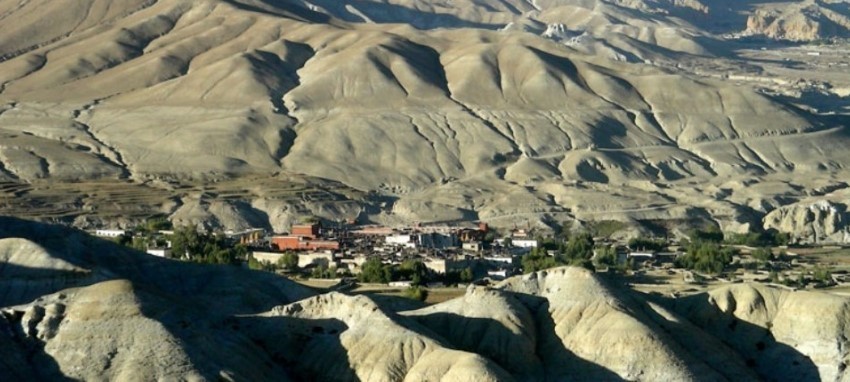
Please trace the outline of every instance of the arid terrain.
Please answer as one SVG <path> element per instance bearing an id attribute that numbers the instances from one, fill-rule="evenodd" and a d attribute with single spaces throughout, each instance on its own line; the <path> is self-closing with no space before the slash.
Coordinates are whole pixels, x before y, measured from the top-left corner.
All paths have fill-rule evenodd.
<path id="1" fill-rule="evenodd" d="M 0 0 L 0 381 L 75 380 L 372 381 L 701 381 L 850 381 L 850 307 L 847 245 L 850 235 L 850 0 Z"/>
<path id="2" fill-rule="evenodd" d="M 581 268 L 563 267 L 516 276 L 491 286 L 471 286 L 457 297 L 426 306 L 410 300 L 366 294 L 322 293 L 271 273 L 224 265 L 201 265 L 154 257 L 71 229 L 9 218 L 0 218 L 0 358 L 0 380 L 224 380 L 451 381 L 682 380 L 847 380 L 848 298 L 816 291 L 794 291 L 751 282 L 723 286 L 677 298 L 635 291 L 613 279 Z"/>
<path id="3" fill-rule="evenodd" d="M 809 240 L 848 241 L 846 210 L 850 71 L 847 1 L 774 1 L 552 0 L 463 1 L 139 0 L 0 0 L 0 213 L 86 227 L 128 227 L 151 215 L 165 214 L 177 222 L 214 228 L 287 227 L 294 214 L 309 214 L 333 221 L 353 219 L 384 224 L 484 220 L 495 226 L 581 224 L 596 220 L 619 220 L 638 230 L 661 223 L 670 228 L 709 223 L 734 232 L 776 228 Z"/>

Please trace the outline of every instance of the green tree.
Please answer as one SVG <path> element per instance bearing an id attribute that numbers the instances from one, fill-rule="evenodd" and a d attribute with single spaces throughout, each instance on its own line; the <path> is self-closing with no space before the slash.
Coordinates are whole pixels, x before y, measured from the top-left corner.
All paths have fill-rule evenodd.
<path id="1" fill-rule="evenodd" d="M 399 266 L 399 274 L 404 279 L 412 281 L 413 285 L 419 285 L 428 279 L 428 269 L 423 262 L 416 260 L 406 260 Z"/>
<path id="2" fill-rule="evenodd" d="M 323 264 L 318 264 L 311 272 L 311 278 L 327 279 L 336 277 L 336 267 L 328 267 Z"/>
<path id="3" fill-rule="evenodd" d="M 403 291 L 403 296 L 412 299 L 420 301 L 425 301 L 428 296 L 428 291 L 420 286 L 411 286 Z"/>
<path id="4" fill-rule="evenodd" d="M 362 264 L 360 273 L 358 276 L 358 281 L 369 283 L 389 283 L 392 279 L 392 272 L 391 267 L 384 265 L 378 257 L 372 257 Z"/>
<path id="5" fill-rule="evenodd" d="M 277 265 L 285 270 L 290 271 L 294 271 L 298 270 L 299 257 L 296 253 L 287 252 L 277 260 Z"/>
<path id="6" fill-rule="evenodd" d="M 617 265 L 617 253 L 615 248 L 608 246 L 602 247 L 597 247 L 596 254 L 593 259 L 594 263 L 601 266 L 613 267 Z"/>
<path id="7" fill-rule="evenodd" d="M 751 255 L 756 262 L 758 267 L 761 268 L 765 267 L 768 261 L 773 259 L 772 249 L 765 247 L 761 247 L 763 248 L 758 248 L 751 253 Z"/>
<path id="8" fill-rule="evenodd" d="M 138 250 L 139 251 L 145 252 L 148 250 L 149 242 L 148 238 L 144 237 L 133 237 L 130 246 L 134 249 Z"/>
<path id="9" fill-rule="evenodd" d="M 262 270 L 266 269 L 266 267 L 263 262 L 258 261 L 254 256 L 249 255 L 248 258 L 247 263 L 249 268 L 251 269 L 258 270 Z"/>
<path id="10" fill-rule="evenodd" d="M 826 268 L 820 267 L 816 267 L 813 273 L 813 279 L 821 283 L 828 283 L 832 282 L 832 275 L 830 271 Z"/>
<path id="11" fill-rule="evenodd" d="M 666 246 L 666 242 L 662 239 L 633 238 L 628 241 L 628 247 L 633 250 L 655 251 L 659 251 L 663 250 Z"/>
<path id="12" fill-rule="evenodd" d="M 470 282 L 474 280 L 474 274 L 471 268 L 472 267 L 465 267 L 460 273 L 459 277 L 462 282 L 466 282 L 466 283 Z"/>
<path id="13" fill-rule="evenodd" d="M 572 236 L 567 243 L 565 248 L 562 253 L 566 257 L 566 262 L 577 260 L 589 260 L 593 257 L 594 242 L 591 234 L 587 232 L 581 232 Z"/>
<path id="14" fill-rule="evenodd" d="M 706 242 L 719 243 L 723 241 L 724 235 L 717 227 L 711 227 L 707 229 L 697 230 L 693 230 L 688 234 L 692 242 Z"/>
<path id="15" fill-rule="evenodd" d="M 125 246 L 132 247 L 133 245 L 133 236 L 127 233 L 125 233 L 121 235 L 114 239 L 118 244 Z"/>
<path id="16" fill-rule="evenodd" d="M 203 248 L 203 239 L 195 228 L 182 226 L 175 229 L 172 239 L 172 249 L 176 257 L 181 258 L 188 256 L 189 258 L 200 253 Z"/>
<path id="17" fill-rule="evenodd" d="M 173 227 L 172 223 L 164 216 L 156 216 L 150 218 L 146 220 L 145 225 L 145 229 L 149 232 L 157 232 L 163 230 L 171 230 Z"/>
<path id="18" fill-rule="evenodd" d="M 562 223 L 561 229 L 559 233 L 559 238 L 564 241 L 568 241 L 571 238 L 572 234 L 570 226 L 570 224 L 566 222 Z"/>
<path id="19" fill-rule="evenodd" d="M 543 248 L 537 247 L 539 248 L 534 248 L 527 254 L 522 257 L 521 262 L 524 273 L 529 273 L 541 270 L 555 267 L 561 265 L 565 265 L 566 263 L 548 255 L 547 251 Z"/>
<path id="20" fill-rule="evenodd" d="M 732 248 L 726 247 L 722 247 L 716 242 L 692 242 L 688 247 L 686 254 L 677 260 L 677 264 L 681 267 L 694 270 L 705 273 L 716 274 L 721 273 L 732 260 L 737 251 Z"/>

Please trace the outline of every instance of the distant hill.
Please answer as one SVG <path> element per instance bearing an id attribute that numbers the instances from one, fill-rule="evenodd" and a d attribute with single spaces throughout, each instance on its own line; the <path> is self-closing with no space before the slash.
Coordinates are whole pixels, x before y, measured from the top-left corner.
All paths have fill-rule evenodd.
<path id="1" fill-rule="evenodd" d="M 485 220 L 508 226 L 518 219 L 538 223 L 608 219 L 636 223 L 650 221 L 715 221 L 732 231 L 760 228 L 764 215 L 824 184 L 839 183 L 850 160 L 843 110 L 802 93 L 810 88 L 837 104 L 843 102 L 825 85 L 800 89 L 794 79 L 761 79 L 763 68 L 736 52 L 741 45 L 722 36 L 736 33 L 802 40 L 844 35 L 847 2 L 808 2 L 804 5 L 717 1 L 432 1 L 88 0 L 0 1 L 0 181 L 17 184 L 117 181 L 149 186 L 153 182 L 173 182 L 166 193 L 148 192 L 151 211 L 189 222 L 220 219 L 211 224 L 230 227 L 248 221 L 278 227 L 280 210 L 266 181 L 230 206 L 205 191 L 180 193 L 181 187 L 229 179 L 256 179 L 291 176 L 334 182 L 386 200 L 351 198 L 361 209 L 336 208 L 305 198 L 296 209 L 335 220 L 357 218 L 382 222 Z M 99 207 L 112 201 L 83 191 L 78 199 L 55 201 L 58 216 L 80 225 L 121 220 L 97 215 Z M 40 196 L 10 190 L 7 210 L 21 211 L 12 199 L 43 206 Z M 800 92 L 799 100 L 774 96 L 763 89 L 765 82 Z M 138 208 L 132 201 L 120 209 Z"/>

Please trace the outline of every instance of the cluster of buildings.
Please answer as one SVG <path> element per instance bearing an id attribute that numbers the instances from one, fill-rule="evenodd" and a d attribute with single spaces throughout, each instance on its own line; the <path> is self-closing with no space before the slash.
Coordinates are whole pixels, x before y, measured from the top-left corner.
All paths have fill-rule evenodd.
<path id="1" fill-rule="evenodd" d="M 378 257 L 384 264 L 399 265 L 408 260 L 421 261 L 433 274 L 442 275 L 461 272 L 469 267 L 477 276 L 506 277 L 519 271 L 519 256 L 523 251 L 509 251 L 498 243 L 492 243 L 489 227 L 484 223 L 467 227 L 445 226 L 418 226 L 399 228 L 375 226 L 363 226 L 340 229 L 327 229 L 317 224 L 294 225 L 289 234 L 269 236 L 267 247 L 254 249 L 253 256 L 259 261 L 275 263 L 286 253 L 295 253 L 299 259 L 299 268 L 306 269 L 318 266 L 335 269 L 342 274 L 359 274 L 362 264 L 371 258 Z"/>
<path id="2" fill-rule="evenodd" d="M 337 274 L 358 274 L 366 260 L 377 257 L 386 265 L 399 265 L 410 260 L 422 262 L 434 275 L 446 275 L 470 269 L 476 278 L 487 277 L 494 279 L 502 279 L 521 272 L 521 257 L 539 245 L 526 230 L 514 229 L 506 238 L 495 238 L 486 222 L 468 226 L 416 226 L 397 228 L 370 226 L 325 227 L 320 223 L 293 224 L 289 233 L 268 235 L 264 229 L 250 229 L 242 231 L 228 231 L 223 233 L 230 243 L 246 245 L 255 259 L 261 262 L 276 264 L 289 252 L 298 256 L 298 268 L 308 271 L 312 268 L 319 267 L 336 270 Z M 618 260 L 623 263 L 632 260 L 636 263 L 644 264 L 673 262 L 676 253 L 635 252 L 621 246 L 618 249 Z M 149 247 L 147 253 L 161 257 L 173 257 L 169 243 L 165 242 L 163 246 Z M 131 233 L 121 230 L 96 230 L 95 235 L 108 238 L 116 238 Z M 159 231 L 161 237 L 168 237 L 169 231 Z"/>

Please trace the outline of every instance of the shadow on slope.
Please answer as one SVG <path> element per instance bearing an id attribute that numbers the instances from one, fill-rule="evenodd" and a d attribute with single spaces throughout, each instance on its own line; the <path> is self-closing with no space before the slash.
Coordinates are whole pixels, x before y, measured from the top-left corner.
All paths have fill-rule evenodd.
<path id="1" fill-rule="evenodd" d="M 23 316 L 22 312 L 0 312 L 0 380 L 7 381 L 34 381 L 38 380 L 65 381 L 72 381 L 62 374 L 56 360 L 44 351 L 44 344 L 28 341 L 20 323 Z"/>
<path id="2" fill-rule="evenodd" d="M 659 302 L 682 315 L 695 325 L 716 338 L 738 353 L 753 370 L 762 378 L 769 380 L 821 380 L 820 374 L 817 366 L 810 358 L 793 347 L 777 341 L 770 329 L 756 325 L 735 317 L 733 312 L 725 312 L 709 301 L 707 293 L 680 299 L 671 299 L 657 298 Z"/>
<path id="3" fill-rule="evenodd" d="M 535 348 L 531 354 L 522 352 L 524 345 L 536 346 L 536 344 L 525 344 L 526 338 L 519 334 L 513 332 L 502 323 L 490 318 L 467 317 L 453 313 L 443 312 L 437 312 L 426 315 L 406 317 L 418 322 L 438 335 L 456 349 L 478 354 L 492 360 L 521 381 L 537 381 L 542 380 L 542 366 Z"/>
<path id="4" fill-rule="evenodd" d="M 313 11 L 289 0 L 226 0 L 224 1 L 242 10 L 295 19 L 312 23 L 328 23 L 331 18 L 327 15 Z"/>
<path id="5" fill-rule="evenodd" d="M 349 361 L 348 351 L 342 344 L 340 335 L 348 329 L 345 323 L 337 319 L 301 319 L 281 316 L 271 317 L 252 316 L 230 319 L 229 323 L 243 332 L 252 340 L 254 344 L 265 351 L 270 357 L 272 361 L 288 370 L 299 380 L 310 381 L 344 381 L 357 382 L 359 379 Z"/>
<path id="6" fill-rule="evenodd" d="M 359 0 L 351 0 L 343 2 L 335 0 L 325 1 L 320 0 L 310 2 L 325 9 L 331 16 L 344 21 L 354 23 L 372 22 L 379 23 L 394 23 L 409 24 L 418 29 L 461 28 L 497 29 L 504 26 L 499 24 L 491 24 L 469 21 L 448 13 L 435 13 L 422 11 L 386 2 L 379 2 Z M 294 5 L 288 0 L 260 0 L 261 2 L 277 8 L 281 8 L 289 10 L 293 8 L 304 8 L 298 5 Z M 298 12 L 299 15 L 306 18 L 305 12 Z M 361 15 L 365 16 L 368 20 L 364 20 Z M 315 14 L 319 12 L 307 11 Z"/>
<path id="7" fill-rule="evenodd" d="M 314 295 L 312 291 L 288 279 L 266 272 L 255 271 L 227 265 L 202 265 L 154 257 L 117 244 L 107 240 L 95 238 L 75 229 L 7 217 L 0 217 L 0 238 L 22 238 L 40 244 L 51 256 L 91 272 L 87 279 L 80 280 L 73 286 L 83 286 L 106 280 L 125 279 L 153 290 L 163 291 L 172 296 L 196 300 L 216 305 L 221 315 L 260 313 L 276 306 L 296 301 Z M 6 268 L 3 274 L 5 280 L 13 280 L 34 272 L 43 276 L 49 275 L 38 270 Z M 58 284 L 38 291 L 42 294 L 53 293 L 71 286 L 64 284 Z M 10 305 L 0 300 L 0 306 Z M 28 296 L 34 293 L 21 293 Z"/>
<path id="8" fill-rule="evenodd" d="M 544 298 L 528 295 L 522 295 L 525 300 L 534 299 L 539 304 L 534 311 L 537 325 L 537 353 L 543 361 L 545 375 L 545 379 L 551 381 L 573 380 L 602 381 L 624 381 L 619 375 L 604 367 L 584 359 L 578 356 L 566 347 L 556 333 L 555 329 L 556 325 L 550 313 L 549 301 Z"/>
<path id="9" fill-rule="evenodd" d="M 129 310 L 138 309 L 141 315 L 158 323 L 179 342 L 175 344 L 186 354 L 194 370 L 208 378 L 286 379 L 286 372 L 271 360 L 264 350 L 241 332 L 230 316 L 257 313 L 313 295 L 310 290 L 273 274 L 248 270 L 237 267 L 193 264 L 150 256 L 69 228 L 5 217 L 0 217 L 0 238 L 22 238 L 39 244 L 46 252 L 42 255 L 35 255 L 34 264 L 49 262 L 50 258 L 60 259 L 84 271 L 72 272 L 4 263 L 0 273 L 0 306 L 19 305 L 73 287 L 101 288 L 109 297 L 132 293 Z M 31 335 L 20 337 L 29 350 L 26 364 L 35 369 L 50 373 L 56 362 L 44 350 L 45 343 Z M 129 292 L 110 289 L 102 283 L 110 280 L 127 280 L 131 286 Z M 123 317 L 103 316 L 95 320 L 125 322 Z M 9 333 L 0 332 L 0 343 L 6 342 L 3 335 L 13 338 Z M 92 354 L 94 360 L 110 356 L 105 354 Z M 118 337 L 129 335 L 122 332 L 111 334 Z M 110 307 L 119 312 L 127 310 L 120 307 Z M 13 370 L 5 373 L 20 373 Z"/>

